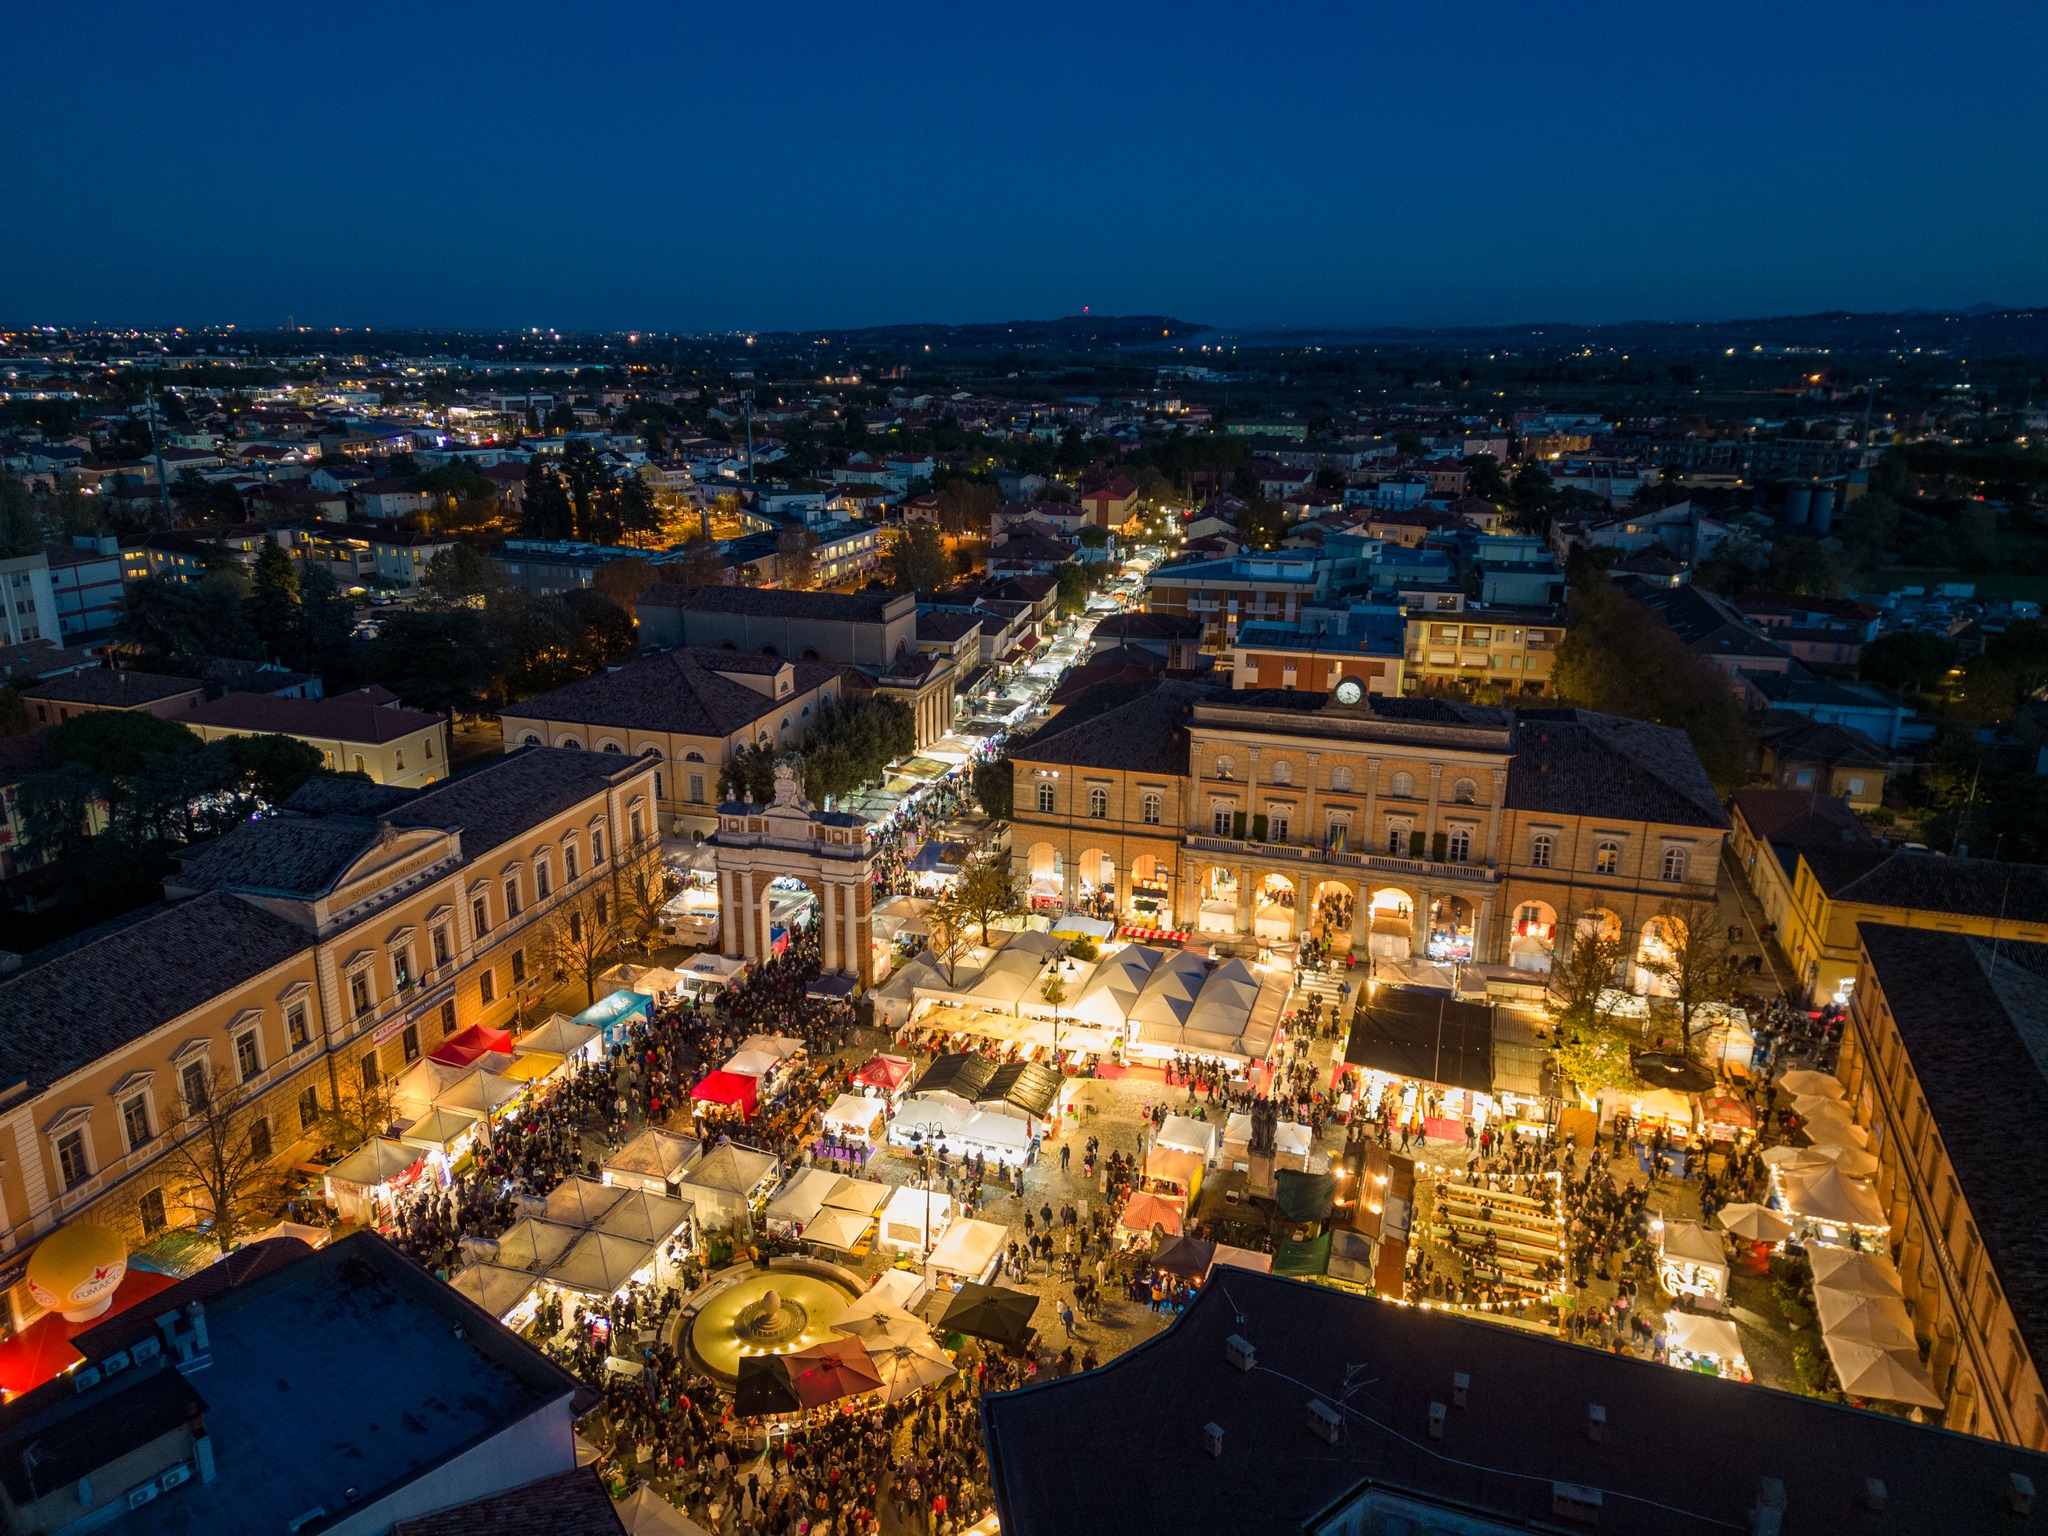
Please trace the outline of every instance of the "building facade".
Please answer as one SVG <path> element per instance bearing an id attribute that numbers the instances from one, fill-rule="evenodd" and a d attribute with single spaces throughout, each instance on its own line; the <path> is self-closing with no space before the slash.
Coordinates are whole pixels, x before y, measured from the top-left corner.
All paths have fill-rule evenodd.
<path id="1" fill-rule="evenodd" d="M 1541 696 L 1551 693 L 1555 651 L 1565 632 L 1561 613 L 1542 609 L 1469 609 L 1455 614 L 1418 613 L 1407 616 L 1404 685 L 1411 692 L 1492 688 L 1511 694 Z"/>
<path id="2" fill-rule="evenodd" d="M 1073 907 L 1110 903 L 1124 919 L 1246 939 L 1293 940 L 1341 915 L 1353 948 L 1386 958 L 1454 959 L 1547 972 L 1562 930 L 1587 926 L 1622 942 L 1624 971 L 1644 985 L 1679 913 L 1714 899 L 1726 817 L 1685 737 L 1662 727 L 1574 710 L 1511 711 L 1432 700 L 1385 698 L 1345 684 L 1337 692 L 1238 690 L 1172 682 L 1105 688 L 1082 698 L 1014 749 L 1014 858 L 1037 903 Z"/>

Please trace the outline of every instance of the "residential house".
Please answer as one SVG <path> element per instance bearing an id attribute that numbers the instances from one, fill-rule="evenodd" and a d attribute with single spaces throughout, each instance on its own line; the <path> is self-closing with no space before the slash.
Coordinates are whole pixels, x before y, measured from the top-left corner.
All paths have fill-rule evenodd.
<path id="1" fill-rule="evenodd" d="M 101 667 L 53 678 L 25 691 L 25 699 L 38 724 L 55 726 L 77 716 L 97 710 L 139 711 L 173 719 L 186 718 L 204 702 L 207 690 L 202 680 Z"/>
<path id="2" fill-rule="evenodd" d="M 433 494 L 417 488 L 409 477 L 384 477 L 363 482 L 354 491 L 363 516 L 373 521 L 394 522 L 416 514 L 426 514 L 434 509 Z"/>
<path id="3" fill-rule="evenodd" d="M 1844 800 L 1857 809 L 1866 811 L 1881 806 L 1892 756 L 1868 736 L 1853 727 L 1820 722 L 1790 711 L 1766 710 L 1755 726 L 1760 755 L 1760 773 L 1776 787 L 1809 792 Z"/>
<path id="4" fill-rule="evenodd" d="M 1204 648 L 1221 652 L 1233 645 L 1239 624 L 1263 620 L 1290 624 L 1299 620 L 1305 608 L 1325 596 L 1326 580 L 1315 559 L 1283 554 L 1268 556 L 1243 555 L 1222 559 L 1169 562 L 1154 569 L 1147 577 L 1146 604 L 1148 611 L 1197 617 L 1204 622 Z"/>
<path id="5" fill-rule="evenodd" d="M 375 686 L 332 697 L 301 698 L 251 692 L 233 692 L 199 706 L 181 719 L 207 742 L 242 735 L 285 735 L 320 750 L 327 770 L 365 772 L 375 784 L 421 787 L 448 776 L 448 723 L 442 715 L 404 708 L 389 690 Z"/>
<path id="6" fill-rule="evenodd" d="M 1257 621 L 1240 626 L 1229 653 L 1233 688 L 1332 691 L 1342 679 L 1355 679 L 1366 692 L 1397 697 L 1403 690 L 1403 619 L 1398 609 L 1358 604 L 1342 609 L 1311 608 L 1294 624 Z"/>

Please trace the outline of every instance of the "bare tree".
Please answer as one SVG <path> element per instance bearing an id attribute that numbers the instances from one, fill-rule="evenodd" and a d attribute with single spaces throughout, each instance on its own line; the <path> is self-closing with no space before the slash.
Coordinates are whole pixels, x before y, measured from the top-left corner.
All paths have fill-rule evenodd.
<path id="1" fill-rule="evenodd" d="M 987 848 L 971 856 L 961 870 L 950 898 L 955 908 L 963 917 L 973 920 L 980 929 L 982 940 L 986 944 L 989 924 L 994 917 L 1016 910 L 1022 903 L 1022 884 L 1008 856 L 999 848 Z"/>
<path id="2" fill-rule="evenodd" d="M 1638 964 L 1663 982 L 1674 1010 L 1680 1048 L 1687 1057 L 1696 1055 L 1700 1037 L 1718 1021 L 1713 1007 L 1733 1001 L 1738 992 L 1738 969 L 1733 946 L 1715 902 L 1693 902 L 1676 905 L 1652 920 L 1661 928 L 1661 950 Z"/>
<path id="3" fill-rule="evenodd" d="M 618 892 L 621 909 L 621 924 L 633 941 L 644 948 L 660 929 L 667 904 L 682 888 L 682 876 L 665 864 L 656 849 L 618 871 Z"/>
<path id="4" fill-rule="evenodd" d="M 1552 1011 L 1559 1023 L 1593 1031 L 1606 1027 L 1615 1012 L 1612 999 L 1617 993 L 1616 974 L 1623 950 L 1620 937 L 1608 937 L 1598 915 L 1582 911 L 1558 925 L 1557 933 L 1571 935 L 1568 946 L 1560 956 L 1553 939 L 1553 962 L 1549 977 Z"/>
<path id="5" fill-rule="evenodd" d="M 580 978 L 586 988 L 586 1006 L 594 1004 L 597 977 L 620 957 L 627 945 L 627 934 L 620 921 L 620 903 L 613 901 L 610 891 L 592 887 L 562 902 L 540 926 L 536 943 L 539 965 L 545 975 Z"/>
<path id="6" fill-rule="evenodd" d="M 323 1112 L 322 1121 L 340 1147 L 351 1150 L 386 1132 L 396 1117 L 395 1082 L 379 1071 L 367 1077 L 359 1063 L 355 1071 L 336 1071 L 331 1078 L 332 1101 Z"/>
<path id="7" fill-rule="evenodd" d="M 275 1149 L 267 1120 L 255 1114 L 248 1089 L 218 1066 L 211 1064 L 183 1080 L 180 1114 L 167 1132 L 171 1192 L 179 1205 L 191 1213 L 192 1229 L 205 1231 L 225 1256 L 242 1239 L 270 1224 L 288 1190 L 287 1179 L 273 1161 Z"/>

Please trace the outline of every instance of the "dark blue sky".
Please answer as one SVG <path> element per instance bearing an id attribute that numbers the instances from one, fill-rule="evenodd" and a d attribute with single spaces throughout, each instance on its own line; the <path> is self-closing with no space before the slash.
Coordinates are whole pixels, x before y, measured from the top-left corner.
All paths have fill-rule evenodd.
<path id="1" fill-rule="evenodd" d="M 776 5 L 598 4 L 88 5 L 5 0 L 0 321 L 453 325 L 728 329 L 1150 311 L 1234 325 L 1726 317 L 1816 310 L 2048 302 L 2048 8 L 2036 3 L 1678 4 L 1086 4 Z"/>

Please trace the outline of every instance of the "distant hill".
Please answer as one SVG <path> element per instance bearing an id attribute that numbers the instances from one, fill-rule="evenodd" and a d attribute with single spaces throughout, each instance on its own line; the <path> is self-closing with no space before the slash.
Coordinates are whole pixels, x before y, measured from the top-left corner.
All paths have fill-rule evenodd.
<path id="1" fill-rule="evenodd" d="M 827 329 L 774 333 L 776 340 L 831 339 L 845 344 L 900 345 L 914 343 L 981 349 L 1004 346 L 1057 345 L 1134 345 L 1159 342 L 1213 330 L 1210 325 L 1154 315 L 1098 316 L 1085 314 L 1048 320 L 1016 320 L 952 325 L 913 323 L 840 330 Z"/>

